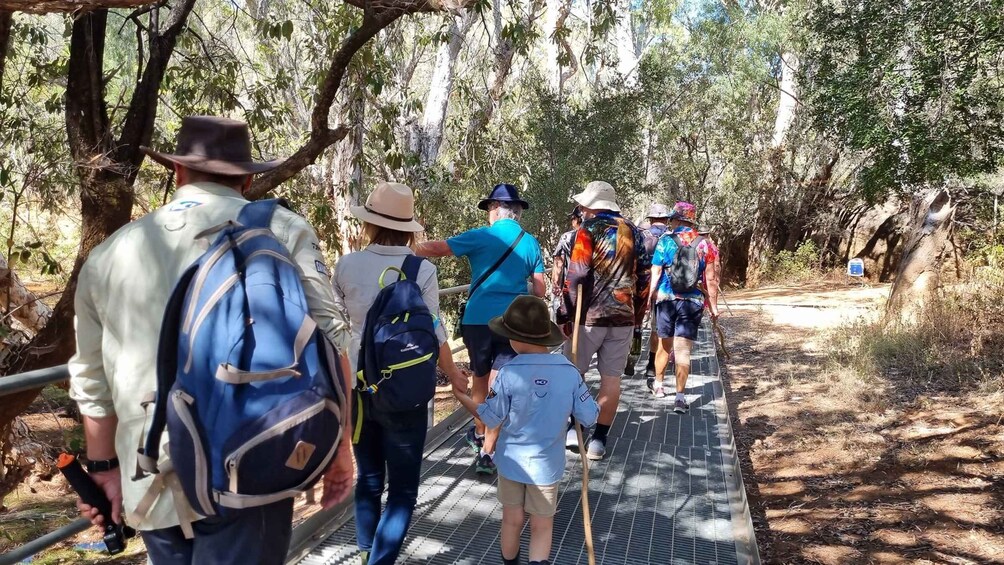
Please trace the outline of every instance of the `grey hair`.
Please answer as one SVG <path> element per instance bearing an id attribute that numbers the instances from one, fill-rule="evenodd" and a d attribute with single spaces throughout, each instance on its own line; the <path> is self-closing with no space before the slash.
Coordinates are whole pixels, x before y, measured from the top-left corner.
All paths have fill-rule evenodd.
<path id="1" fill-rule="evenodd" d="M 490 209 L 497 210 L 497 219 L 508 219 L 519 220 L 521 216 L 523 209 L 522 205 L 516 202 L 512 202 L 494 201 Z"/>

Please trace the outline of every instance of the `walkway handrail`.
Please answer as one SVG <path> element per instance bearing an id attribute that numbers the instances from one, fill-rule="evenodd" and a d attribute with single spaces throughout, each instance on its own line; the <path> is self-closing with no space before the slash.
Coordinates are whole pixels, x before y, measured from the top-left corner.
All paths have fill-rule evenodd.
<path id="1" fill-rule="evenodd" d="M 91 527 L 90 521 L 84 518 L 80 518 L 72 522 L 12 550 L 0 555 L 0 565 L 14 565 Z M 0 377 L 0 397 L 64 382 L 69 380 L 68 365 L 65 364 L 4 377 Z M 293 532 L 293 542 L 290 551 L 295 551 L 318 530 L 331 521 L 332 517 L 345 511 L 346 503 L 342 503 L 329 510 L 322 510 L 295 528 Z M 460 285 L 439 290 L 440 297 L 466 292 L 470 285 Z M 429 403 L 429 426 L 432 427 L 434 400 Z M 464 350 L 466 346 L 462 344 L 452 349 L 454 354 Z"/>

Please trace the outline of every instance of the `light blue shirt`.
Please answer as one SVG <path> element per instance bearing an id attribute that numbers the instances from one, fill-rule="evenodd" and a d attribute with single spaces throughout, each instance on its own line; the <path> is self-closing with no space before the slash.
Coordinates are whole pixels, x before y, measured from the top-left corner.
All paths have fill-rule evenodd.
<path id="1" fill-rule="evenodd" d="M 536 273 L 545 272 L 539 242 L 527 232 L 510 255 L 475 291 L 474 295 L 469 298 L 462 323 L 470 325 L 486 325 L 493 317 L 500 316 L 517 296 L 527 294 L 527 281 Z M 472 282 L 478 280 L 506 251 L 522 230 L 519 224 L 511 219 L 500 219 L 490 226 L 470 230 L 445 240 L 456 257 L 468 257 L 472 273 Z"/>
<path id="2" fill-rule="evenodd" d="M 478 407 L 478 415 L 487 427 L 493 428 L 502 425 L 494 459 L 500 474 L 510 480 L 526 484 L 550 485 L 560 481 L 565 469 L 565 438 L 568 418 L 571 414 L 585 427 L 595 423 L 599 413 L 599 408 L 575 367 L 564 356 L 548 354 L 520 354 L 501 368 L 485 402 Z"/>

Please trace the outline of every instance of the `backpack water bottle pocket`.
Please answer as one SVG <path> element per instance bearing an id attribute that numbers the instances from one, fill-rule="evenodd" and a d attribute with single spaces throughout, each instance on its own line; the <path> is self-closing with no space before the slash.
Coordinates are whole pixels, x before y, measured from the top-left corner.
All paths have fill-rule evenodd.
<path id="1" fill-rule="evenodd" d="M 305 488 L 318 478 L 334 454 L 338 439 L 335 432 L 340 426 L 340 413 L 336 404 L 313 391 L 305 391 L 278 406 L 248 425 L 243 427 L 228 439 L 224 447 L 226 473 L 228 479 L 227 492 L 248 496 L 264 496 L 288 490 Z"/>
<path id="2" fill-rule="evenodd" d="M 170 393 L 170 401 L 167 406 L 167 427 L 170 439 L 170 456 L 188 501 L 195 511 L 205 516 L 216 515 L 212 502 L 211 487 L 212 472 L 206 445 L 204 431 L 193 408 L 194 398 L 180 388 L 175 388 Z"/>

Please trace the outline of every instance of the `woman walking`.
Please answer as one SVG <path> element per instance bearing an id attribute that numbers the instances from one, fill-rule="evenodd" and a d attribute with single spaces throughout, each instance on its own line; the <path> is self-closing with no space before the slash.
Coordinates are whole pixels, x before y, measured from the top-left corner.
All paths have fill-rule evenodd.
<path id="1" fill-rule="evenodd" d="M 357 464 L 357 481 L 355 493 L 355 511 L 358 547 L 363 553 L 363 565 L 390 565 L 396 561 L 409 526 L 417 498 L 423 449 L 427 431 L 427 408 L 423 405 L 409 411 L 386 413 L 374 409 L 368 395 L 354 395 L 354 416 L 362 409 L 362 420 L 356 420 L 359 430 L 353 448 Z M 414 218 L 414 194 L 408 186 L 394 183 L 380 183 L 370 195 L 365 205 L 351 207 L 351 214 L 363 222 L 363 232 L 368 245 L 363 250 L 346 255 L 338 262 L 332 280 L 337 302 L 350 318 L 352 341 L 350 356 L 354 373 L 363 362 L 358 357 L 367 314 L 381 289 L 380 278 L 388 268 L 402 269 L 406 257 L 413 254 L 416 234 L 424 229 Z M 462 383 L 465 388 L 467 381 L 454 364 L 444 329 L 439 322 L 439 291 L 436 266 L 424 260 L 418 271 L 417 283 L 422 292 L 422 296 L 436 322 L 435 332 L 439 342 L 439 366 L 450 378 L 452 383 Z M 381 499 L 386 478 L 388 488 L 387 506 L 381 514 Z M 392 271 L 388 271 L 385 285 L 394 282 Z"/>

